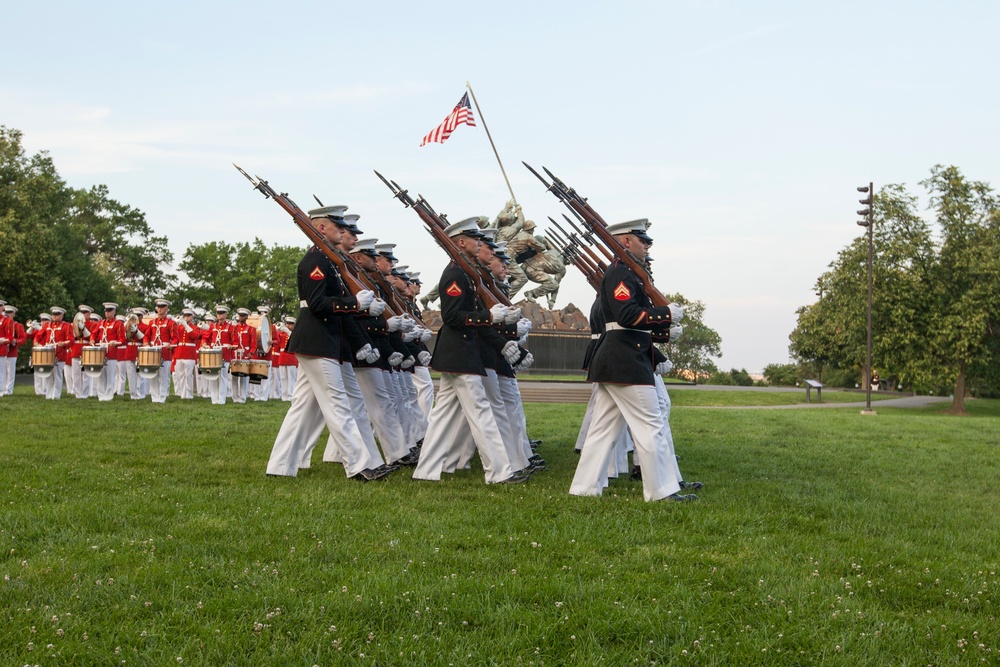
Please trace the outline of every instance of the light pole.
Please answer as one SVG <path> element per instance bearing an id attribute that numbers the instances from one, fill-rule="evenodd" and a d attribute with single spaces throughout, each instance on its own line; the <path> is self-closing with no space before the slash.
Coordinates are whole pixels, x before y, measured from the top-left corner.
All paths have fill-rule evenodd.
<path id="1" fill-rule="evenodd" d="M 863 199 L 858 201 L 867 207 L 856 212 L 864 219 L 857 221 L 858 226 L 867 227 L 867 249 L 868 253 L 867 270 L 867 310 L 866 353 L 867 354 L 865 380 L 866 386 L 866 408 L 860 414 L 867 415 L 873 415 L 877 413 L 871 409 L 872 359 L 872 301 L 873 279 L 873 257 L 874 189 L 872 181 L 868 186 L 859 186 L 857 190 L 868 195 Z"/>

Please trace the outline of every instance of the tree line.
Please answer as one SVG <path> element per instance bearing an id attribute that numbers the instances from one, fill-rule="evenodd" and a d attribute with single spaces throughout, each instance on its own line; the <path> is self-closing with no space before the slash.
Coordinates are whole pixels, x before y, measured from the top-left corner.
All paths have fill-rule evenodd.
<path id="1" fill-rule="evenodd" d="M 124 307 L 149 306 L 154 298 L 165 297 L 179 305 L 210 310 L 217 302 L 250 307 L 267 304 L 276 314 L 298 311 L 295 269 L 305 247 L 266 245 L 261 241 L 234 243 L 213 242 L 189 245 L 178 264 L 183 278 L 171 272 L 174 259 L 165 236 L 156 235 L 141 210 L 113 199 L 104 184 L 85 189 L 69 188 L 46 151 L 27 156 L 20 131 L 0 125 L 0 297 L 17 306 L 22 320 L 32 319 L 55 304 L 73 311 L 83 302 L 97 308 L 104 301 L 115 301 Z"/>
<path id="2" fill-rule="evenodd" d="M 966 395 L 1000 396 L 1000 202 L 989 183 L 967 179 L 956 166 L 936 165 L 920 184 L 929 200 L 930 223 L 921 216 L 917 197 L 901 184 L 886 185 L 874 197 L 872 336 L 872 368 L 893 388 L 953 395 L 952 412 L 963 413 Z M 852 385 L 866 383 L 867 282 L 867 234 L 847 245 L 814 284 L 818 301 L 797 310 L 797 324 L 790 336 L 790 351 L 803 373 L 825 378 L 828 384 Z M 777 365 L 771 369 L 776 376 L 788 371 Z"/>

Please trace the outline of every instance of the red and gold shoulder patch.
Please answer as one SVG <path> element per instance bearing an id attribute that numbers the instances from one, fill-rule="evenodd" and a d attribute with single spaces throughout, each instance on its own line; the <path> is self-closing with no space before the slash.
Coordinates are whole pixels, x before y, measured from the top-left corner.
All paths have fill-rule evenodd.
<path id="1" fill-rule="evenodd" d="M 621 301 L 628 301 L 631 297 L 631 293 L 627 286 L 625 286 L 624 282 L 620 282 L 618 286 L 615 289 L 613 294 L 615 299 Z"/>
<path id="2" fill-rule="evenodd" d="M 457 297 L 461 295 L 462 291 L 461 287 L 456 284 L 458 283 L 454 281 L 446 288 L 445 293 L 452 297 Z"/>
<path id="3" fill-rule="evenodd" d="M 314 280 L 323 280 L 327 277 L 317 265 L 312 271 L 309 275 L 310 278 Z"/>

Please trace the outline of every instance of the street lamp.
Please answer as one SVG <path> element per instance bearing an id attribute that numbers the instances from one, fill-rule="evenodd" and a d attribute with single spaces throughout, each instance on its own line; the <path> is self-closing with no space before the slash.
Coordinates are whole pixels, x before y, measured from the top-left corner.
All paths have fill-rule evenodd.
<path id="1" fill-rule="evenodd" d="M 864 219 L 856 221 L 858 225 L 867 228 L 868 253 L 867 272 L 868 281 L 867 302 L 867 357 L 865 378 L 866 390 L 866 409 L 860 413 L 864 415 L 872 415 L 877 414 L 871 408 L 872 358 L 872 299 L 873 277 L 873 258 L 874 190 L 873 183 L 870 182 L 868 186 L 861 186 L 857 188 L 858 192 L 864 193 L 868 196 L 858 202 L 867 207 L 856 212 Z"/>

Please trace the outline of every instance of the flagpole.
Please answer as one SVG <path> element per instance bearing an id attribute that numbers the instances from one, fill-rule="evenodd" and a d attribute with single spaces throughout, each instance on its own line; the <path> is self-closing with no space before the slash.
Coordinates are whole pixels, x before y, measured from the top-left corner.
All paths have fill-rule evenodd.
<path id="1" fill-rule="evenodd" d="M 477 111 L 482 122 L 488 138 L 501 170 L 509 191 L 511 195 L 511 199 L 516 203 L 516 198 L 511 187 L 510 183 L 497 150 L 491 136 L 486 123 L 485 118 L 481 111 L 470 83 L 467 81 L 467 87 L 471 95 Z"/>

